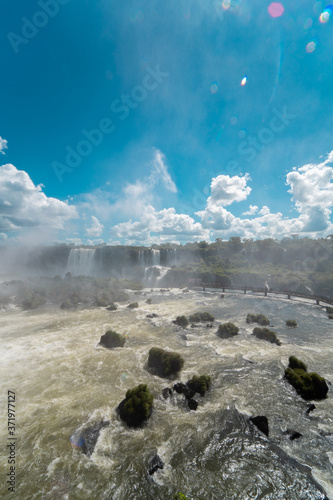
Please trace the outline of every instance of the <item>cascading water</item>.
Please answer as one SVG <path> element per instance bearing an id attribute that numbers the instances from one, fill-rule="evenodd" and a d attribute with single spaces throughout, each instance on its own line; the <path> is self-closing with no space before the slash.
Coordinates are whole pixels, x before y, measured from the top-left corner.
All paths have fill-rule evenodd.
<path id="1" fill-rule="evenodd" d="M 160 250 L 151 249 L 152 255 L 152 265 L 155 266 L 159 266 L 160 264 Z"/>
<path id="2" fill-rule="evenodd" d="M 66 268 L 66 272 L 70 272 L 72 275 L 77 276 L 81 275 L 84 276 L 92 276 L 94 271 L 94 263 L 95 249 L 77 248 L 79 249 L 71 249 L 68 259 L 67 267 Z"/>

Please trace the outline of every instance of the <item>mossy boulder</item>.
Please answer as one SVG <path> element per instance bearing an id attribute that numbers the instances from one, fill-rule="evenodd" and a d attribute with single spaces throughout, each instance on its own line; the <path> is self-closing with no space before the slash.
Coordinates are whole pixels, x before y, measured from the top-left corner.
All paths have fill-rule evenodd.
<path id="1" fill-rule="evenodd" d="M 258 339 L 267 341 L 271 343 L 273 343 L 279 346 L 281 345 L 281 341 L 278 338 L 275 332 L 266 328 L 261 328 L 257 327 L 253 329 L 253 335 L 258 338 Z"/>
<path id="2" fill-rule="evenodd" d="M 21 305 L 22 309 L 27 310 L 36 309 L 41 306 L 45 304 L 46 300 L 44 296 L 39 294 L 33 293 L 29 294 L 28 295 L 28 296 L 22 300 Z"/>
<path id="3" fill-rule="evenodd" d="M 297 323 L 296 320 L 291 319 L 287 319 L 289 320 L 286 320 L 286 326 L 293 328 L 296 328 L 297 327 Z"/>
<path id="4" fill-rule="evenodd" d="M 303 399 L 310 400 L 314 399 L 318 400 L 326 398 L 328 387 L 324 378 L 314 372 L 308 374 L 306 365 L 295 357 L 291 356 L 289 359 L 289 365 L 286 369 L 284 375 L 287 381 L 294 387 L 297 392 Z"/>
<path id="5" fill-rule="evenodd" d="M 184 359 L 178 353 L 166 351 L 160 348 L 152 347 L 149 352 L 148 363 L 148 367 L 154 369 L 157 375 L 163 377 L 167 377 L 174 374 L 178 373 L 182 368 L 184 364 Z"/>
<path id="6" fill-rule="evenodd" d="M 105 309 L 109 311 L 113 311 L 117 310 L 117 306 L 113 303 L 112 303 Z"/>
<path id="7" fill-rule="evenodd" d="M 333 319 L 333 314 L 329 314 L 328 317 L 328 319 Z"/>
<path id="8" fill-rule="evenodd" d="M 186 316 L 182 315 L 183 316 L 177 316 L 176 320 L 174 320 L 174 323 L 181 327 L 185 328 L 189 325 L 189 321 Z"/>
<path id="9" fill-rule="evenodd" d="M 289 368 L 293 369 L 300 369 L 305 371 L 306 373 L 307 369 L 307 368 L 306 364 L 294 356 L 290 356 L 289 359 Z"/>
<path id="10" fill-rule="evenodd" d="M 219 325 L 217 333 L 219 337 L 223 339 L 227 339 L 232 337 L 238 334 L 239 330 L 239 328 L 231 322 L 228 322 L 223 324 Z"/>
<path id="11" fill-rule="evenodd" d="M 195 375 L 187 383 L 188 388 L 196 393 L 198 393 L 202 396 L 204 396 L 207 391 L 210 387 L 211 383 L 211 377 L 206 375 L 198 376 Z"/>
<path id="12" fill-rule="evenodd" d="M 327 313 L 332 314 L 333 314 L 333 307 L 331 307 L 327 306 L 326 309 Z"/>
<path id="13" fill-rule="evenodd" d="M 127 391 L 125 399 L 121 402 L 117 408 L 120 418 L 130 427 L 134 427 L 134 428 L 142 426 L 149 418 L 152 412 L 153 396 L 145 384 L 141 384 L 136 387 Z"/>
<path id="14" fill-rule="evenodd" d="M 68 310 L 76 308 L 77 306 L 78 305 L 74 304 L 68 300 L 66 300 L 61 303 L 60 308 L 64 310 Z"/>
<path id="15" fill-rule="evenodd" d="M 130 303 L 128 306 L 128 308 L 132 309 L 136 308 L 140 307 L 139 306 L 138 302 L 132 302 L 134 303 Z"/>
<path id="16" fill-rule="evenodd" d="M 187 498 L 184 494 L 179 492 L 180 493 L 175 494 L 173 498 L 175 499 L 173 500 L 187 500 Z"/>
<path id="17" fill-rule="evenodd" d="M 199 312 L 189 316 L 189 320 L 191 323 L 208 322 L 212 322 L 216 319 L 210 313 L 206 312 Z"/>
<path id="18" fill-rule="evenodd" d="M 257 323 L 262 326 L 267 326 L 271 323 L 270 322 L 267 317 L 262 314 L 257 314 L 257 315 L 250 313 L 247 315 L 246 322 L 249 324 L 253 323 Z"/>
<path id="19" fill-rule="evenodd" d="M 100 346 L 101 345 L 107 348 L 123 347 L 125 343 L 125 337 L 124 337 L 114 331 L 110 330 L 105 333 L 105 334 L 101 336 L 100 342 Z"/>

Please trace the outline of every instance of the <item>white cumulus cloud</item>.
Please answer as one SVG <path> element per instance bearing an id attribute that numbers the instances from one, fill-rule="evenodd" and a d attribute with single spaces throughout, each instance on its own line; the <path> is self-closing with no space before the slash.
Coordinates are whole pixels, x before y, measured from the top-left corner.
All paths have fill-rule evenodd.
<path id="1" fill-rule="evenodd" d="M 35 186 L 28 174 L 24 171 L 17 170 L 15 166 L 9 164 L 0 166 L 0 231 L 4 232 L 25 230 L 39 227 L 44 228 L 46 232 L 52 229 L 63 229 L 67 221 L 78 216 L 75 207 L 68 204 L 55 198 L 47 197 L 42 190 L 43 185 Z"/>
<path id="2" fill-rule="evenodd" d="M 7 140 L 3 139 L 0 135 L 0 152 L 1 154 L 5 154 L 4 149 L 7 149 L 8 145 Z"/>
<path id="3" fill-rule="evenodd" d="M 102 234 L 104 227 L 104 225 L 100 223 L 96 216 L 91 216 L 92 221 L 92 225 L 88 228 L 86 228 L 86 232 L 87 236 L 94 238 L 98 238 Z"/>

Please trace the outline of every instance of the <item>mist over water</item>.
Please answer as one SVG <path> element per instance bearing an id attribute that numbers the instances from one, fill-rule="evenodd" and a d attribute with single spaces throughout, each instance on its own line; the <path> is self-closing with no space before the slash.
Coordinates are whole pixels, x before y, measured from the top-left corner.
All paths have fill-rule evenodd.
<path id="1" fill-rule="evenodd" d="M 168 292 L 146 291 L 146 296 L 132 296 L 131 300 L 139 301 L 139 308 L 131 311 L 123 304 L 114 313 L 98 307 L 69 311 L 47 308 L 38 311 L 2 310 L 0 331 L 1 353 L 1 392 L 3 399 L 9 387 L 17 393 L 17 421 L 18 451 L 17 498 L 28 499 L 168 499 L 181 490 L 191 499 L 316 499 L 323 498 L 306 471 L 288 459 L 292 456 L 300 464 L 308 465 L 329 496 L 333 499 L 332 435 L 321 435 L 332 431 L 333 406 L 331 386 L 326 400 L 315 402 L 317 409 L 309 415 L 304 414 L 308 406 L 282 378 L 290 355 L 296 355 L 308 365 L 310 371 L 317 371 L 329 381 L 333 381 L 331 325 L 323 308 L 305 303 L 227 293 L 224 300 L 216 291 L 182 293 L 175 289 Z M 185 382 L 195 374 L 211 374 L 212 386 L 204 398 L 199 398 L 198 411 L 190 411 L 180 395 L 165 401 L 160 392 L 175 382 L 152 375 L 147 371 L 148 350 L 154 346 L 178 351 L 186 362 L 176 381 Z M 133 430 L 126 427 L 114 411 L 128 390 L 139 383 L 146 383 L 154 396 L 153 414 L 145 428 Z M 76 431 L 103 420 L 111 423 L 101 431 L 93 454 L 90 458 L 71 446 L 69 439 Z M 265 313 L 282 343 L 280 347 L 251 337 L 252 326 L 245 323 L 247 312 Z M 203 326 L 181 330 L 171 323 L 176 316 L 205 310 L 216 316 L 214 328 Z M 101 335 L 110 328 L 126 336 L 126 347 L 109 350 L 98 345 Z M 231 320 L 240 327 L 240 335 L 230 340 L 222 340 L 216 336 L 217 324 Z M 269 440 L 248 424 L 247 417 L 253 415 L 267 415 L 270 434 Z M 149 460 L 157 452 L 166 465 L 151 477 L 147 471 Z M 296 429 L 304 436 L 292 442 L 282 432 L 288 428 Z M 298 329 L 287 329 L 284 321 L 289 318 L 297 319 Z M 159 316 L 151 320 L 145 316 L 153 311 Z M 2 466 L 6 469 L 6 458 L 2 456 Z M 4 498 L 13 498 L 10 493 L 4 493 Z M 145 302 L 148 297 L 152 299 L 151 306 Z"/>

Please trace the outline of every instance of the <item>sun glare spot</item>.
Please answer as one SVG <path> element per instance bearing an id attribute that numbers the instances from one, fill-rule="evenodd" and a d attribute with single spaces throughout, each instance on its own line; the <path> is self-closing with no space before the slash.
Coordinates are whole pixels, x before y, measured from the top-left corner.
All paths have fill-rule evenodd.
<path id="1" fill-rule="evenodd" d="M 247 77 L 246 76 L 242 79 L 241 84 L 241 86 L 245 86 L 247 82 Z"/>
<path id="2" fill-rule="evenodd" d="M 214 82 L 210 87 L 210 90 L 212 94 L 215 94 L 218 90 L 218 84 Z"/>
<path id="3" fill-rule="evenodd" d="M 315 52 L 314 51 L 316 48 L 316 43 L 313 41 L 312 41 L 308 43 L 306 47 L 306 51 L 309 53 Z"/>
<path id="4" fill-rule="evenodd" d="M 231 4 L 230 0 L 223 0 L 222 3 L 222 7 L 226 10 L 228 10 L 230 7 L 230 2 Z"/>
<path id="5" fill-rule="evenodd" d="M 323 24 L 329 21 L 331 15 L 331 11 L 329 9 L 325 9 L 321 14 L 319 18 L 320 22 Z"/>
<path id="6" fill-rule="evenodd" d="M 282 16 L 284 12 L 284 8 L 282 4 L 280 3 L 274 2 L 269 5 L 268 10 L 269 14 L 274 18 L 280 17 Z"/>

